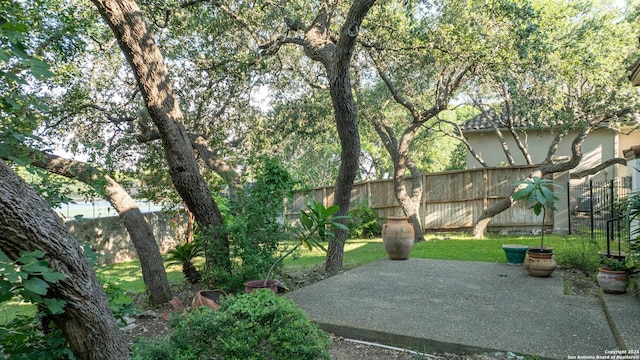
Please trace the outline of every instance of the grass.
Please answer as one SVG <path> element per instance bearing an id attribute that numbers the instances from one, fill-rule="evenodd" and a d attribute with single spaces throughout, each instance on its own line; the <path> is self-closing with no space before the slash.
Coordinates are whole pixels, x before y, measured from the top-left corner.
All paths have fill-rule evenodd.
<path id="1" fill-rule="evenodd" d="M 34 305 L 21 301 L 19 298 L 15 297 L 4 304 L 0 305 L 0 327 L 5 325 L 18 316 L 34 316 L 36 312 L 36 308 Z"/>
<path id="2" fill-rule="evenodd" d="M 484 239 L 478 240 L 466 234 L 430 234 L 425 237 L 426 241 L 415 244 L 411 253 L 412 258 L 492 262 L 507 262 L 501 244 L 520 244 L 530 246 L 540 246 L 540 236 L 509 236 L 491 235 Z M 381 238 L 375 239 L 350 239 L 345 245 L 344 268 L 349 269 L 386 258 Z M 590 252 L 597 253 L 597 251 L 585 246 L 590 241 L 584 237 L 572 236 L 545 235 L 545 246 L 552 246 L 559 264 L 565 264 L 570 256 L 577 252 Z M 295 270 L 320 264 L 324 261 L 325 257 L 324 253 L 318 250 L 309 251 L 303 250 L 297 256 L 288 258 L 284 260 L 285 270 L 291 269 Z M 600 251 L 606 249 L 606 244 L 602 243 L 597 245 Z"/>
<path id="3" fill-rule="evenodd" d="M 131 261 L 105 266 L 97 270 L 99 276 L 107 278 L 127 291 L 130 291 L 134 293 L 141 293 L 145 291 L 145 286 L 142 277 L 141 269 L 139 260 L 135 260 Z M 184 277 L 181 266 L 173 265 L 166 268 L 166 271 L 169 281 L 178 283 L 184 281 Z"/>
<path id="4" fill-rule="evenodd" d="M 507 262 L 501 244 L 519 244 L 531 246 L 540 245 L 540 236 L 509 236 L 491 235 L 481 240 L 473 239 L 469 234 L 427 234 L 425 242 L 416 243 L 411 253 L 412 258 L 494 262 Z M 545 235 L 545 246 L 552 246 L 559 264 L 571 267 L 588 266 L 597 266 L 597 251 L 606 249 L 606 243 L 594 244 L 584 237 Z M 344 269 L 352 269 L 387 257 L 381 238 L 374 239 L 350 239 L 345 243 Z M 142 278 L 139 260 L 127 262 L 103 267 L 98 270 L 98 275 L 107 278 L 126 291 L 141 293 L 146 290 Z M 322 264 L 326 255 L 320 250 L 309 251 L 305 249 L 284 260 L 284 271 L 296 271 Z M 23 303 L 17 299 L 0 305 L 0 327 L 18 315 L 31 315 L 36 311 L 32 305 Z M 169 266 L 166 271 L 170 282 L 179 283 L 185 281 L 180 266 Z M 195 259 L 196 266 L 201 267 L 205 259 Z"/>
<path id="5" fill-rule="evenodd" d="M 126 262 L 103 267 L 97 271 L 99 277 L 103 277 L 108 279 L 113 283 L 119 286 L 125 291 L 129 291 L 135 293 L 144 293 L 145 287 L 141 271 L 139 260 Z M 34 316 L 37 308 L 32 304 L 23 302 L 19 298 L 15 297 L 6 303 L 0 303 L 0 326 L 4 326 L 13 319 L 18 316 Z M 180 266 L 169 266 L 166 270 L 169 281 L 179 283 L 184 281 L 184 277 Z"/>

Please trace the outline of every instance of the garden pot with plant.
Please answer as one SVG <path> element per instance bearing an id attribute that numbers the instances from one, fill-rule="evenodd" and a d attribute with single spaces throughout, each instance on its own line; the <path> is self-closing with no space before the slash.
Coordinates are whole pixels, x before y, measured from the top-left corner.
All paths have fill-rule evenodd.
<path id="1" fill-rule="evenodd" d="M 531 276 L 546 277 L 550 276 L 557 266 L 554 254 L 552 248 L 544 246 L 544 225 L 547 209 L 553 210 L 557 210 L 554 203 L 559 200 L 552 189 L 555 181 L 547 179 L 543 179 L 534 176 L 519 183 L 516 192 L 511 196 L 514 201 L 524 200 L 527 206 L 532 209 L 535 215 L 538 216 L 542 213 L 541 233 L 541 242 L 539 247 L 529 247 L 523 264 Z"/>
<path id="2" fill-rule="evenodd" d="M 624 258 L 603 256 L 601 260 L 597 275 L 597 282 L 604 293 L 617 294 L 621 294 L 626 293 L 630 281 L 629 276 L 633 269 L 633 268 L 628 265 Z"/>
<path id="3" fill-rule="evenodd" d="M 338 221 L 349 217 L 347 216 L 333 216 L 339 211 L 339 206 L 335 205 L 325 207 L 323 204 L 312 199 L 308 201 L 305 210 L 300 210 L 300 216 L 299 223 L 292 227 L 292 231 L 293 237 L 296 241 L 295 245 L 275 261 L 270 268 L 264 280 L 253 280 L 245 283 L 245 292 L 249 293 L 259 288 L 267 288 L 277 293 L 278 281 L 271 279 L 275 267 L 287 257 L 303 246 L 309 250 L 319 249 L 326 253 L 326 249 L 323 244 L 327 242 L 330 238 L 335 238 L 335 234 L 332 229 L 337 228 L 348 232 L 348 227 Z"/>

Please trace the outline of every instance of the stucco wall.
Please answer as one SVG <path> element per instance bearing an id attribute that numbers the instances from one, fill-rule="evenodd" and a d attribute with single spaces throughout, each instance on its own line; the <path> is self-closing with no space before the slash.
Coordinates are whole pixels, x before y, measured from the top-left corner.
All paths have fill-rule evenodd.
<path id="1" fill-rule="evenodd" d="M 590 168 L 614 157 L 623 157 L 622 151 L 633 145 L 640 144 L 640 132 L 634 132 L 628 135 L 621 134 L 612 130 L 603 128 L 594 130 L 587 138 L 583 145 L 584 156 L 579 166 L 571 172 L 576 172 Z M 507 164 L 507 159 L 494 131 L 478 131 L 465 133 L 472 146 L 490 166 L 503 166 Z M 530 131 L 526 134 L 520 133 L 522 139 L 528 147 L 534 163 L 540 163 L 545 159 L 550 145 L 556 134 L 546 131 Z M 626 166 L 616 165 L 604 170 L 589 179 L 596 181 L 604 181 L 626 176 L 627 174 Z M 556 153 L 557 157 L 568 157 L 571 153 L 570 146 L 578 132 L 571 132 L 562 140 Z M 507 141 L 509 149 L 517 164 L 521 165 L 525 164 L 524 157 L 508 132 L 504 131 L 503 135 Z M 467 168 L 472 169 L 481 167 L 478 161 L 467 152 Z"/>
<path id="2" fill-rule="evenodd" d="M 90 244 L 93 250 L 101 255 L 100 264 L 111 264 L 136 259 L 137 255 L 128 233 L 118 216 L 76 221 L 72 220 L 65 223 L 71 233 L 81 240 Z M 184 238 L 184 231 L 186 227 L 186 220 L 182 217 L 161 212 L 144 214 L 162 253 L 174 247 L 178 242 Z"/>

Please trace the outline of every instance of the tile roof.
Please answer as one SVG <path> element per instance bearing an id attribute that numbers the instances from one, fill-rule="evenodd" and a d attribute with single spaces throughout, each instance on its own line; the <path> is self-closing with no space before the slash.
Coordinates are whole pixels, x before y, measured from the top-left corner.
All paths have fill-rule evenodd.
<path id="1" fill-rule="evenodd" d="M 462 131 L 480 131 L 493 130 L 496 126 L 501 129 L 507 128 L 507 118 L 502 113 L 498 113 L 494 111 L 489 111 L 470 118 L 461 124 L 460 125 Z M 534 120 L 526 119 L 518 119 L 514 125 L 516 129 L 526 128 L 529 129 L 535 128 L 540 129 L 554 128 L 562 125 L 560 122 L 552 121 L 535 122 Z"/>

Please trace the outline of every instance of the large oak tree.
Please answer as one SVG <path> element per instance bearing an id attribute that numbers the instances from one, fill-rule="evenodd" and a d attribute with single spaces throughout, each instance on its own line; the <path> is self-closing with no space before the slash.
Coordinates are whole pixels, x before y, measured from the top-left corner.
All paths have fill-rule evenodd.
<path id="1" fill-rule="evenodd" d="M 127 0 L 94 0 L 93 2 L 102 15 L 104 20 L 111 28 L 118 43 L 134 74 L 149 115 L 160 135 L 165 156 L 174 186 L 200 225 L 205 228 L 222 224 L 220 211 L 201 173 L 183 122 L 183 115 L 177 99 L 174 94 L 171 80 L 162 55 L 153 37 L 149 31 L 142 12 L 135 1 Z M 208 244 L 207 265 L 228 271 L 230 269 L 229 246 L 226 237 L 214 236 Z"/>
<path id="2" fill-rule="evenodd" d="M 92 267 L 83 254 L 81 247 L 68 231 L 58 216 L 34 190 L 30 188 L 10 167 L 0 160 L 0 248 L 13 260 L 17 259 L 22 251 L 42 250 L 51 267 L 64 276 L 63 280 L 51 285 L 50 295 L 67 301 L 63 313 L 52 317 L 57 326 L 62 330 L 72 351 L 78 359 L 129 359 L 128 347 L 111 310 L 108 301 Z"/>

